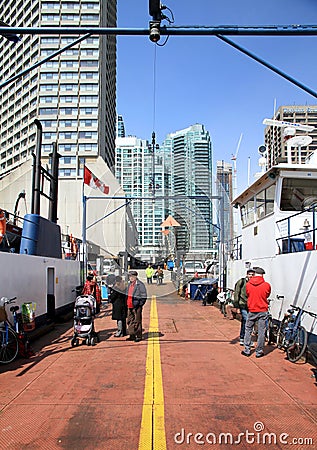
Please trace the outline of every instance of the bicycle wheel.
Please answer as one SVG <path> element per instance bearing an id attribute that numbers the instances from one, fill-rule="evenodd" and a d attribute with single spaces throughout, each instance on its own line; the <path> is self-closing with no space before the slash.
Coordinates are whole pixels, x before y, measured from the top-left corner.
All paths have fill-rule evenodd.
<path id="1" fill-rule="evenodd" d="M 8 337 L 6 340 L 6 330 L 4 329 L 0 330 L 0 363 L 5 364 L 12 362 L 16 357 L 18 353 L 18 341 L 16 335 L 13 330 L 9 328 L 8 331 Z"/>
<path id="2" fill-rule="evenodd" d="M 268 345 L 270 345 L 274 342 L 276 338 L 276 334 L 274 334 L 274 326 L 272 317 L 270 315 L 267 320 L 266 338 L 267 339 Z"/>
<path id="3" fill-rule="evenodd" d="M 277 346 L 278 348 L 282 348 L 284 346 L 285 338 L 285 334 L 284 332 L 286 327 L 288 323 L 288 320 L 284 319 L 281 322 L 277 332 L 277 336 L 276 340 Z"/>
<path id="4" fill-rule="evenodd" d="M 296 334 L 292 340 L 291 344 L 289 346 L 286 350 L 288 359 L 292 362 L 295 362 L 299 361 L 304 354 L 306 350 L 307 346 L 308 335 L 306 330 L 303 326 L 299 326 L 296 332 Z"/>

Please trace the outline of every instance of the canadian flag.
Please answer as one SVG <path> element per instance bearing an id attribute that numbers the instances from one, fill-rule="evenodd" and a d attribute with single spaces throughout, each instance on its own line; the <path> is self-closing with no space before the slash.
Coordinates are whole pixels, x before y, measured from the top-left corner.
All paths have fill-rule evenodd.
<path id="1" fill-rule="evenodd" d="M 99 189 L 102 193 L 107 194 L 109 193 L 109 186 L 107 186 L 100 180 L 85 166 L 84 167 L 84 184 L 86 184 L 92 188 L 97 189 Z"/>

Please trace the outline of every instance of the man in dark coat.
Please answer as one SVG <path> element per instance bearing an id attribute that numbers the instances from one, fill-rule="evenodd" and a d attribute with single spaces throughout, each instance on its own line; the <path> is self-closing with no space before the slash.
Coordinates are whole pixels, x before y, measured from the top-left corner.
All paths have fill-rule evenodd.
<path id="1" fill-rule="evenodd" d="M 117 331 L 114 336 L 117 337 L 121 337 L 126 336 L 126 322 L 127 314 L 126 291 L 126 287 L 124 282 L 121 276 L 116 276 L 115 283 L 112 288 L 110 294 L 109 299 L 112 304 L 112 320 L 117 320 Z"/>
<path id="2" fill-rule="evenodd" d="M 143 306 L 147 299 L 147 291 L 144 283 L 138 279 L 138 273 L 133 270 L 129 272 L 129 283 L 127 291 L 127 298 L 128 316 L 127 320 L 129 337 L 127 340 L 138 342 L 142 340 L 142 312 Z"/>

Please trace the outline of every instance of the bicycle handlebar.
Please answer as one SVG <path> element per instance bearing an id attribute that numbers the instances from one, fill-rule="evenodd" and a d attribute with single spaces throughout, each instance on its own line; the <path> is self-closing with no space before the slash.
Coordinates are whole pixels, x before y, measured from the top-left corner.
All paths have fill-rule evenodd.
<path id="1" fill-rule="evenodd" d="M 290 305 L 290 307 L 298 311 L 303 311 L 301 312 L 306 313 L 311 316 L 317 319 L 317 314 L 313 312 L 306 310 L 303 309 L 299 307 L 294 305 Z"/>
<path id="2" fill-rule="evenodd" d="M 17 297 L 15 297 L 17 296 L 13 297 L 9 299 L 5 297 L 2 297 L 0 301 L 4 307 L 7 304 L 14 303 L 14 299 L 15 301 Z"/>

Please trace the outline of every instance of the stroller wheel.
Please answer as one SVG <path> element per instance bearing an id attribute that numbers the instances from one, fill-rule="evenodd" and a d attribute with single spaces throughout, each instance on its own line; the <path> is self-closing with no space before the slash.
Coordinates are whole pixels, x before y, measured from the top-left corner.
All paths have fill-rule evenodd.
<path id="1" fill-rule="evenodd" d="M 74 347 L 79 345 L 79 341 L 78 338 L 72 338 L 71 342 L 71 346 Z"/>
<path id="2" fill-rule="evenodd" d="M 91 346 L 95 346 L 96 344 L 95 338 L 93 336 L 91 339 Z"/>
<path id="3" fill-rule="evenodd" d="M 86 341 L 86 345 L 89 346 L 90 344 L 90 340 L 87 336 Z"/>

